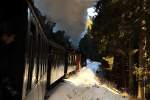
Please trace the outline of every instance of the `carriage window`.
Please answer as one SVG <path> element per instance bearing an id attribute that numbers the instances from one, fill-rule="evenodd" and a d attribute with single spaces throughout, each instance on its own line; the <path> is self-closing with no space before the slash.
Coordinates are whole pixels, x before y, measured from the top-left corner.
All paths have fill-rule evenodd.
<path id="1" fill-rule="evenodd" d="M 43 42 L 42 47 L 43 45 L 42 50 L 42 76 L 44 73 L 44 52 L 45 54 L 44 49 L 44 39 Z"/>
<path id="2" fill-rule="evenodd" d="M 39 43 L 38 46 L 39 52 L 38 56 L 39 54 L 39 63 L 38 70 L 39 68 L 38 73 L 39 71 L 38 76 L 38 80 L 40 80 L 41 76 L 41 47 L 42 49 L 41 44 L 41 37 L 39 33 L 39 41 L 38 39 Z"/>
<path id="3" fill-rule="evenodd" d="M 36 79 L 36 83 L 38 83 L 39 77 L 39 67 L 40 67 L 39 63 L 40 59 L 40 54 L 39 56 L 40 52 L 40 48 L 39 50 L 40 46 L 39 48 L 40 40 L 40 35 L 38 35 L 37 46 L 36 50 L 37 48 L 37 61 L 36 59 L 37 67 L 36 65 L 37 69 L 36 72 L 37 70 Z"/>
<path id="4" fill-rule="evenodd" d="M 31 78 L 32 74 L 31 75 L 32 71 L 33 64 L 32 55 L 32 37 L 30 37 L 29 40 L 29 53 L 28 51 L 29 55 L 29 66 L 28 73 L 28 77 L 27 90 L 28 92 L 31 88 L 31 85 L 32 81 L 31 83 L 32 78 L 31 80 L 32 76 Z"/>
<path id="5" fill-rule="evenodd" d="M 46 74 L 47 66 L 47 55 L 48 57 L 47 50 L 47 41 L 45 44 L 45 72 Z"/>
<path id="6" fill-rule="evenodd" d="M 40 40 L 41 41 L 40 46 L 41 44 L 40 49 L 40 79 L 42 77 L 43 73 L 42 69 L 43 65 L 42 67 L 43 59 L 43 54 L 42 56 L 43 52 L 43 45 L 42 36 Z"/>
<path id="7" fill-rule="evenodd" d="M 45 41 L 44 48 L 44 74 L 46 71 L 46 43 Z"/>
<path id="8" fill-rule="evenodd" d="M 71 55 L 69 55 L 69 63 L 71 66 Z"/>
<path id="9" fill-rule="evenodd" d="M 38 78 L 40 81 L 41 75 L 41 37 L 39 33 L 39 41 L 38 39 L 39 43 L 38 46 L 39 44 L 39 49 L 38 47 L 39 51 L 39 67 L 38 65 L 39 69 L 39 73 Z"/>
<path id="10" fill-rule="evenodd" d="M 44 73 L 45 67 L 44 69 L 45 65 L 45 41 L 43 41 L 43 53 L 42 51 L 43 55 L 43 58 L 42 56 L 43 62 L 43 75 Z"/>
<path id="11" fill-rule="evenodd" d="M 36 28 L 33 22 L 31 22 L 30 32 L 31 31 L 34 35 L 36 32 Z"/>
<path id="12" fill-rule="evenodd" d="M 72 54 L 71 58 L 72 64 L 71 62 L 72 66 L 74 62 L 74 56 Z"/>
<path id="13" fill-rule="evenodd" d="M 35 34 L 36 30 L 34 29 L 36 28 L 34 24 L 31 22 L 30 33 L 32 34 L 29 34 L 29 53 L 28 51 L 29 55 L 29 63 L 28 76 L 27 90 L 28 91 L 32 90 L 31 89 L 32 82 L 32 78 L 33 74 L 31 73 L 33 73 L 34 65 L 34 46 L 35 36 L 36 32 Z"/>

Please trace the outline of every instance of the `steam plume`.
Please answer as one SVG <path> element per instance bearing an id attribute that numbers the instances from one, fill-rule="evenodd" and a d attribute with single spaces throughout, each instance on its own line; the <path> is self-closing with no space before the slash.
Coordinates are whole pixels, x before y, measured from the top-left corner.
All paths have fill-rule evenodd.
<path id="1" fill-rule="evenodd" d="M 76 47 L 78 46 L 78 42 L 80 41 L 81 37 L 80 37 L 82 32 L 85 31 L 85 26 L 87 17 L 87 8 L 93 6 L 96 1 L 97 0 L 34 0 L 35 6 L 43 13 L 41 14 L 48 16 L 46 17 L 52 20 L 57 23 L 56 24 L 55 31 L 60 30 L 65 30 L 66 34 L 70 36 L 72 40 L 73 45 Z"/>

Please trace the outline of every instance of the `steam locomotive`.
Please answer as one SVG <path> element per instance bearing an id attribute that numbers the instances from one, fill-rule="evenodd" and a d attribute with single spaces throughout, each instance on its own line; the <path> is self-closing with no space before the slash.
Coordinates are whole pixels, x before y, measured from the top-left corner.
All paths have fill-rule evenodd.
<path id="1" fill-rule="evenodd" d="M 63 78 L 70 73 L 77 70 L 77 64 L 81 64 L 79 63 L 81 62 L 77 63 L 77 58 L 81 55 L 74 50 L 68 50 L 66 49 L 62 46 L 52 41 L 48 40 L 41 25 L 31 4 L 28 1 L 28 16 L 25 16 L 29 19 L 23 21 L 28 25 L 20 25 L 26 30 L 22 30 L 22 34 L 16 34 L 14 43 L 8 44 L 12 46 L 8 49 L 8 47 L 1 52 L 7 52 L 4 54 L 0 54 L 2 59 L 0 59 L 0 66 L 4 66 L 6 68 L 1 68 L 1 74 L 0 81 L 1 79 L 0 88 L 0 99 L 3 100 L 44 100 L 50 86 L 58 81 Z M 7 57 L 6 53 L 9 53 Z M 3 74 L 8 73 L 5 75 Z"/>

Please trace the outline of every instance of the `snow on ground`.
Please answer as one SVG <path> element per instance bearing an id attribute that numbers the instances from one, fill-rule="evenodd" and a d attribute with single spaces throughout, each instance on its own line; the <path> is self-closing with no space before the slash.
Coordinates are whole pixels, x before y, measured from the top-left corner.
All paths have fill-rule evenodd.
<path id="1" fill-rule="evenodd" d="M 51 91 L 50 92 L 50 96 L 48 100 L 128 100 L 128 98 L 123 98 L 118 92 L 113 89 L 108 88 L 108 86 L 99 82 L 98 81 L 93 71 L 89 68 L 82 68 L 78 73 L 72 76 L 68 79 L 65 79 L 65 81 L 61 83 L 55 88 Z"/>
<path id="2" fill-rule="evenodd" d="M 100 62 L 92 61 L 89 59 L 86 60 L 87 66 L 87 67 L 91 69 L 95 74 L 101 64 Z"/>

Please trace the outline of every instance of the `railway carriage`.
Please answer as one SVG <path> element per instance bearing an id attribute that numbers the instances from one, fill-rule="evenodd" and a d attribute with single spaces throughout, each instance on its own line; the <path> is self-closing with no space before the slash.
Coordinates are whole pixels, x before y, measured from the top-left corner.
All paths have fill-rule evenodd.
<path id="1" fill-rule="evenodd" d="M 2 88 L 2 91 L 0 90 L 0 99 L 3 100 L 45 100 L 45 97 L 49 88 L 52 84 L 54 84 L 59 80 L 63 78 L 68 74 L 74 71 L 76 71 L 76 65 L 77 53 L 73 51 L 69 51 L 67 50 L 62 46 L 58 45 L 58 44 L 47 39 L 45 32 L 42 27 L 32 4 L 32 3 L 28 2 L 27 5 L 28 10 L 24 14 L 24 16 L 20 17 L 19 21 L 16 21 L 21 25 L 14 31 L 18 31 L 23 33 L 21 34 L 15 34 L 16 38 L 14 43 L 10 44 L 11 45 L 11 49 L 7 48 L 2 51 L 2 52 L 6 51 L 5 52 L 4 54 L 0 53 L 2 60 L 1 58 L 0 66 L 6 67 L 7 68 L 1 70 L 1 73 L 7 73 L 9 74 L 5 75 L 0 74 L 1 81 L 0 85 L 1 85 L 0 89 Z M 2 45 L 0 44 L 1 49 L 3 49 Z M 6 94 L 5 97 L 1 95 Z M 6 54 L 11 54 L 7 56 L 6 55 Z M 5 79 L 5 78 L 9 80 L 5 80 Z M 4 82 L 3 84 L 3 80 L 4 78 Z M 8 63 L 9 61 L 9 64 L 5 64 Z"/>
<path id="2" fill-rule="evenodd" d="M 26 49 L 25 62 L 26 60 L 25 67 L 24 80 L 23 85 L 22 100 L 44 100 L 48 90 L 49 90 L 49 87 L 57 82 L 61 79 L 65 77 L 65 75 L 66 75 L 74 71 L 76 71 L 76 63 L 77 53 L 72 51 L 68 51 L 63 47 L 52 41 L 48 40 L 35 12 L 34 11 L 34 7 L 33 9 L 29 2 L 28 17 L 28 31 L 26 45 Z"/>
<path id="3" fill-rule="evenodd" d="M 70 73 L 71 74 L 76 71 L 77 68 L 76 67 L 77 54 L 74 50 L 72 51 L 68 51 L 67 56 L 67 73 L 69 74 Z"/>
<path id="4" fill-rule="evenodd" d="M 51 41 L 49 41 L 49 56 L 48 60 L 49 62 L 48 67 L 49 65 L 48 74 L 49 78 L 47 78 L 48 82 L 48 85 L 50 85 L 54 83 L 60 79 L 64 77 L 65 73 L 66 65 L 65 66 L 66 60 L 66 52 L 65 48 L 64 48 L 61 46 Z"/>
<path id="5" fill-rule="evenodd" d="M 23 86 L 22 99 L 25 100 L 44 100 L 44 98 L 46 91 L 47 77 L 48 59 L 49 47 L 48 49 L 49 44 L 47 38 L 44 33 L 44 32 L 41 27 L 39 21 L 38 23 L 38 18 L 37 18 L 33 8 L 32 9 L 30 5 L 30 8 L 28 8 L 28 30 L 26 38 L 25 62 L 25 68 L 24 77 Z"/>

